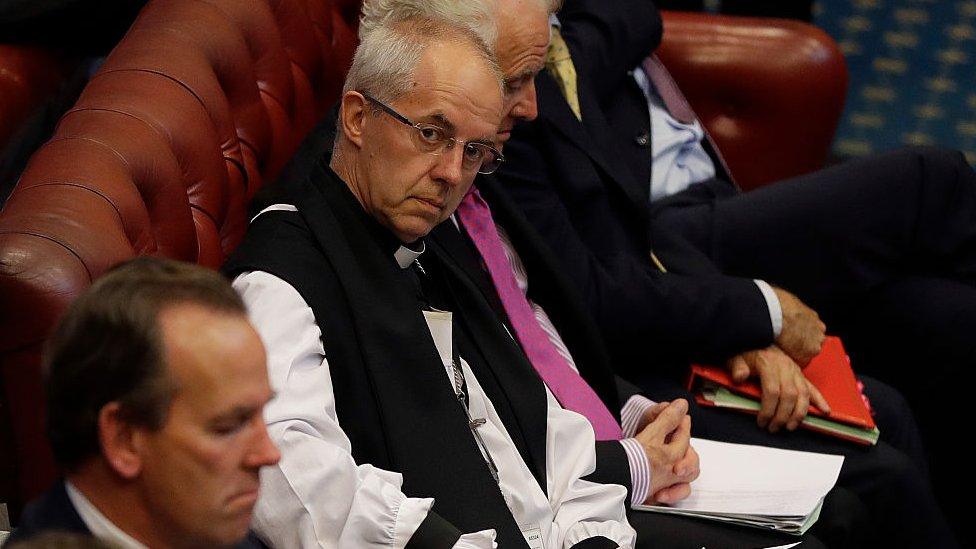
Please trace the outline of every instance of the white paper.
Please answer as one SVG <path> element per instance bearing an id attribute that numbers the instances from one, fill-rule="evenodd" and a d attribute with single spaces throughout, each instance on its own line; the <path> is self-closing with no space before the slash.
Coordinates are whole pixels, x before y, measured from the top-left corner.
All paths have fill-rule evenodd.
<path id="1" fill-rule="evenodd" d="M 669 507 L 673 509 L 700 512 L 773 517 L 804 517 L 810 515 L 836 483 L 844 458 L 840 456 L 719 442 L 693 438 L 691 443 L 700 456 L 701 475 L 691 485 L 691 496 Z"/>

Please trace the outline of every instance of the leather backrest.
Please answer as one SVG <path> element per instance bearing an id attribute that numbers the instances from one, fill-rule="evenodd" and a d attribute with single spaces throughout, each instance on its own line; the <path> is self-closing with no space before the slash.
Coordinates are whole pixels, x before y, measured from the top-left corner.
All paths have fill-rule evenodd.
<path id="1" fill-rule="evenodd" d="M 0 411 L 12 424 L 12 439 L 0 440 L 0 452 L 15 454 L 16 473 L 16 493 L 0 495 L 15 508 L 47 487 L 56 473 L 44 435 L 40 348 L 64 308 L 107 268 L 134 255 L 160 255 L 217 267 L 244 236 L 246 202 L 265 182 L 276 175 L 307 132 L 336 100 L 354 48 L 358 2 L 323 0 L 151 0 L 91 80 L 74 106 L 62 117 L 51 140 L 34 154 L 0 215 L 0 382 L 4 391 Z"/>
<path id="2" fill-rule="evenodd" d="M 843 56 L 835 42 L 820 29 L 797 21 L 670 12 L 663 12 L 665 33 L 658 54 L 719 147 L 738 184 L 747 190 L 764 184 L 818 169 L 824 165 L 843 109 L 847 88 L 847 70 Z"/>

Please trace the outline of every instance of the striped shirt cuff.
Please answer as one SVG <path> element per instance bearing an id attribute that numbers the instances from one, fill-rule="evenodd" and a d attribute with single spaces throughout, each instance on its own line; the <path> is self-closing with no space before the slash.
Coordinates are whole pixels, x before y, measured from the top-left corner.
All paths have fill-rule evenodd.
<path id="1" fill-rule="evenodd" d="M 625 438 L 620 441 L 626 453 L 631 473 L 632 484 L 631 489 L 631 505 L 639 505 L 644 503 L 648 499 L 651 483 L 651 474 L 649 462 L 643 448 L 637 440 L 633 438 Z"/>
<path id="2" fill-rule="evenodd" d="M 621 410 L 621 425 L 624 438 L 629 438 L 635 436 L 637 432 L 637 428 L 642 418 L 647 410 L 652 407 L 655 403 L 642 395 L 636 394 L 629 398 Z"/>

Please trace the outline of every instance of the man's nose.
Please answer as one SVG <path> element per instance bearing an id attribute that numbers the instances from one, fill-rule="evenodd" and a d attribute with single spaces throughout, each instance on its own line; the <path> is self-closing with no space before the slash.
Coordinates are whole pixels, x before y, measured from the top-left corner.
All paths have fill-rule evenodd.
<path id="1" fill-rule="evenodd" d="M 264 466 L 276 464 L 280 459 L 281 455 L 279 450 L 270 437 L 266 427 L 262 420 L 258 428 L 248 452 L 245 465 L 250 468 L 258 468 Z"/>
<path id="2" fill-rule="evenodd" d="M 536 91 L 534 80 L 530 80 L 520 91 L 520 96 L 512 110 L 513 116 L 519 119 L 527 121 L 531 121 L 537 118 L 538 114 Z"/>
<path id="3" fill-rule="evenodd" d="M 431 173 L 433 179 L 442 181 L 449 185 L 454 186 L 461 184 L 464 179 L 464 172 L 462 164 L 463 160 L 463 145 L 451 142 L 437 157 Z"/>

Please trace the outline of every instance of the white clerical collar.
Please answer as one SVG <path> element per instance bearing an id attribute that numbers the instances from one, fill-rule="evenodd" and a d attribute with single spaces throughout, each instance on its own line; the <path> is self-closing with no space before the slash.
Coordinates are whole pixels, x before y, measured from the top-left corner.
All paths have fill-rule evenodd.
<path id="1" fill-rule="evenodd" d="M 69 482 L 65 481 L 65 486 L 69 499 L 83 521 L 94 537 L 112 544 L 122 549 L 148 549 L 147 547 L 124 532 L 103 515 L 88 499 Z"/>
<path id="2" fill-rule="evenodd" d="M 394 256 L 398 265 L 403 269 L 407 268 L 425 252 L 425 242 L 421 241 L 420 246 L 420 250 L 416 251 L 402 245 L 395 251 Z"/>

